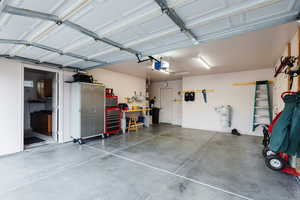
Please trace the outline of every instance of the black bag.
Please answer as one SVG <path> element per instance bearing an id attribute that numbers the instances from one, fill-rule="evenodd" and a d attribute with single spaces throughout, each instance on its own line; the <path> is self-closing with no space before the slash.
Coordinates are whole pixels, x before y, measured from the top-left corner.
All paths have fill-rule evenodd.
<path id="1" fill-rule="evenodd" d="M 121 103 L 119 104 L 118 105 L 121 110 L 127 110 L 128 108 L 128 104 L 124 103 Z"/>
<path id="2" fill-rule="evenodd" d="M 189 101 L 189 95 L 190 97 L 189 93 L 190 94 L 189 92 L 185 92 L 184 100 L 187 101 Z"/>
<path id="3" fill-rule="evenodd" d="M 195 101 L 195 92 L 190 92 L 189 97 L 189 101 Z"/>
<path id="4" fill-rule="evenodd" d="M 74 81 L 75 82 L 82 82 L 89 83 L 93 83 L 93 77 L 90 75 L 85 74 L 81 73 L 78 73 L 73 75 Z"/>
<path id="5" fill-rule="evenodd" d="M 185 101 L 195 101 L 195 92 L 185 92 L 185 96 L 184 97 Z"/>

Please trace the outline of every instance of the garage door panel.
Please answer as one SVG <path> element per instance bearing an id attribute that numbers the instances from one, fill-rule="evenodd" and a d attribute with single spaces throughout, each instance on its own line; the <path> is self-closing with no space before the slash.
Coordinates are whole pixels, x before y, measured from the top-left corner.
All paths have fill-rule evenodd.
<path id="1" fill-rule="evenodd" d="M 163 37 L 155 39 L 142 43 L 132 46 L 132 48 L 137 49 L 138 49 L 143 52 L 147 51 L 151 49 L 164 47 L 169 45 L 173 45 L 173 44 L 187 40 L 188 40 L 187 36 L 186 36 L 182 33 L 177 33 L 175 34 L 167 35 Z"/>
<path id="2" fill-rule="evenodd" d="M 23 35 L 25 35 L 34 29 L 35 27 L 41 20 L 34 19 L 30 18 L 26 18 L 18 16 L 13 16 L 9 18 L 9 24 L 8 22 L 3 25 L 0 30 L 0 38 L 3 39 L 18 39 L 22 38 Z"/>
<path id="3" fill-rule="evenodd" d="M 111 62 L 127 60 L 134 59 L 135 57 L 134 55 L 124 51 L 116 51 L 106 54 L 95 57 L 94 58 L 94 59 L 103 60 L 101 61 Z"/>
<path id="4" fill-rule="evenodd" d="M 9 44 L 1 44 L 0 42 L 0 53 L 3 54 L 8 54 L 9 49 L 13 48 L 14 46 L 15 48 L 15 45 Z"/>
<path id="5" fill-rule="evenodd" d="M 23 0 L 19 6 L 17 3 L 11 5 L 16 6 L 17 6 L 21 8 L 27 9 L 34 10 L 39 12 L 52 13 L 52 11 L 61 6 L 65 2 L 61 0 L 53 0 L 43 1 L 43 3 L 39 3 L 42 1 L 36 0 Z M 19 1 L 14 1 L 17 2 Z"/>
<path id="6" fill-rule="evenodd" d="M 82 60 L 75 58 L 63 55 L 60 55 L 56 57 L 45 61 L 50 62 L 51 62 L 59 64 L 64 65 L 71 62 L 77 62 L 75 61 L 79 62 Z"/>
<path id="7" fill-rule="evenodd" d="M 39 41 L 41 44 L 53 47 L 60 49 L 63 49 L 73 44 L 81 39 L 82 39 L 86 36 L 81 33 L 64 25 L 61 25 L 61 28 L 57 29 L 57 30 L 52 32 L 44 39 Z"/>
<path id="8" fill-rule="evenodd" d="M 224 0 L 204 1 L 197 1 L 195 0 L 176 8 L 176 11 L 181 18 L 186 22 L 184 23 L 191 23 L 191 21 L 195 20 L 210 13 L 218 11 L 225 8 L 226 6 L 226 4 Z"/>
<path id="9" fill-rule="evenodd" d="M 183 41 L 179 42 L 166 46 L 163 46 L 159 48 L 156 48 L 150 49 L 144 52 L 146 56 L 147 55 L 155 55 L 166 52 L 171 50 L 183 48 L 190 47 L 192 44 L 193 46 L 192 41 L 188 40 Z"/>
<path id="10" fill-rule="evenodd" d="M 84 69 L 87 68 L 94 67 L 98 65 L 100 66 L 101 64 L 93 62 L 86 61 L 82 61 L 74 64 L 72 64 L 72 66 Z"/>
<path id="11" fill-rule="evenodd" d="M 232 26 L 234 27 L 243 25 L 245 22 L 245 15 L 243 14 L 239 14 L 231 16 L 230 15 L 230 20 L 229 18 L 231 25 Z"/>
<path id="12" fill-rule="evenodd" d="M 111 35 L 109 35 L 109 38 L 114 41 L 120 43 L 126 43 L 139 39 L 143 34 L 143 32 L 135 26 L 130 26 L 132 27 L 129 27 L 124 30 L 117 32 L 116 32 Z"/>
<path id="13" fill-rule="evenodd" d="M 86 56 L 90 56 L 98 52 L 102 52 L 111 49 L 115 49 L 109 45 L 106 44 L 102 42 L 96 42 L 93 40 L 84 45 L 79 48 L 73 49 L 72 52 L 81 55 Z"/>
<path id="14" fill-rule="evenodd" d="M 41 49 L 33 47 L 24 47 L 26 48 L 22 51 L 16 54 L 19 56 L 26 57 L 30 58 L 37 59 L 41 57 L 45 56 L 49 54 L 49 51 L 48 51 Z"/>
<path id="15" fill-rule="evenodd" d="M 222 31 L 231 27 L 230 23 L 229 18 L 224 18 L 226 19 L 223 19 L 216 21 L 212 23 L 206 24 L 199 26 L 196 27 L 192 29 L 195 34 L 199 37 L 202 37 L 200 36 L 205 35 L 211 33 Z"/>
<path id="16" fill-rule="evenodd" d="M 50 13 L 71 21 L 97 33 L 101 37 L 105 37 L 126 47 L 129 46 L 133 49 L 144 54 L 159 52 L 192 46 L 193 42 L 184 34 L 180 32 L 180 28 L 163 12 L 158 4 L 152 0 L 132 0 L 128 1 L 106 0 L 94 0 L 90 1 L 80 0 L 51 0 L 47 1 L 29 0 L 15 0 L 7 1 L 9 5 L 41 12 Z M 202 42 L 231 36 L 237 33 L 242 33 L 263 28 L 270 25 L 286 23 L 296 18 L 300 8 L 300 1 L 294 0 L 268 1 L 234 0 L 202 0 L 167 0 L 168 5 L 175 10 L 178 15 L 184 22 Z M 63 24 L 59 26 L 52 22 L 2 13 L 0 21 L 0 39 L 11 39 L 32 41 L 44 45 L 80 55 L 95 58 L 112 63 L 135 58 L 135 55 L 114 50 L 116 48 L 101 42 L 96 42 L 88 36 Z M 54 56 L 50 51 L 48 54 L 41 50 L 34 48 L 19 49 L 17 44 L 0 49 L 1 53 L 9 53 L 31 58 L 47 58 L 53 61 L 71 63 L 81 63 L 84 67 L 89 65 L 77 59 L 63 56 Z"/>
<path id="17" fill-rule="evenodd" d="M 285 13 L 289 11 L 292 7 L 294 3 L 294 0 L 283 0 L 285 1 L 280 1 L 277 3 L 249 11 L 246 14 L 245 13 L 247 22 L 251 22 L 260 20 L 266 18 Z"/>
<path id="18" fill-rule="evenodd" d="M 228 6 L 233 6 L 238 4 L 250 2 L 252 0 L 228 0 L 226 1 Z"/>
<path id="19" fill-rule="evenodd" d="M 157 17 L 156 17 L 153 19 L 145 21 L 139 24 L 138 27 L 144 31 L 145 33 L 150 34 L 156 34 L 161 31 L 164 31 L 171 28 L 175 28 L 177 27 L 171 19 L 165 15 L 161 15 Z"/>
<path id="20" fill-rule="evenodd" d="M 158 34 L 159 32 L 163 32 L 172 29 L 180 29 L 165 15 L 160 15 L 156 17 L 142 22 L 141 23 L 132 25 L 122 30 L 109 35 L 109 38 L 122 44 L 134 41 L 135 40 L 142 38 L 150 37 L 152 35 Z"/>
<path id="21" fill-rule="evenodd" d="M 94 31 L 102 31 L 99 29 L 109 28 L 110 26 L 114 26 L 133 17 L 137 17 L 146 12 L 156 7 L 152 0 L 142 0 L 120 1 L 116 2 L 115 0 L 107 0 L 105 1 L 101 0 L 97 0 L 99 1 L 94 1 L 88 5 L 85 9 L 80 11 L 70 19 L 75 20 L 78 24 Z M 86 10 L 90 10 L 87 13 Z M 82 16 L 79 19 L 78 16 Z M 96 20 L 90 20 L 94 18 Z"/>

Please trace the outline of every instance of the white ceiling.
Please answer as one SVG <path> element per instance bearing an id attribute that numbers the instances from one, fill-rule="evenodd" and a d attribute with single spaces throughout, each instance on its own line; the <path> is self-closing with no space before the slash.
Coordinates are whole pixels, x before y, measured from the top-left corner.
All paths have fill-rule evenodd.
<path id="1" fill-rule="evenodd" d="M 144 55 L 153 55 L 184 47 L 190 47 L 194 44 L 167 15 L 163 13 L 157 3 L 153 0 L 49 0 L 45 1 L 37 0 L 1 0 L 0 12 L 6 4 L 19 8 L 23 8 L 55 15 L 64 20 L 68 20 L 96 33 L 101 37 L 105 37 L 126 47 L 140 52 Z M 197 37 L 200 42 L 229 37 L 233 35 L 263 28 L 269 26 L 281 24 L 295 20 L 299 13 L 300 7 L 300 0 L 294 0 L 182 0 L 167 0 L 168 6 L 174 9 L 185 24 Z M 110 64 L 135 59 L 134 55 L 93 39 L 63 24 L 58 26 L 55 22 L 8 14 L 2 11 L 0 15 L 0 39 L 12 39 L 38 43 L 86 57 L 104 61 Z M 10 44 L 0 44 L 0 54 L 15 55 L 33 59 L 43 62 L 49 62 L 84 69 L 100 65 L 95 62 L 89 62 L 76 58 L 47 51 L 30 46 Z"/>
<path id="2" fill-rule="evenodd" d="M 203 43 L 193 47 L 174 50 L 156 56 L 156 58 L 161 58 L 170 62 L 170 70 L 177 73 L 184 72 L 189 72 L 184 76 L 212 74 L 221 73 L 243 71 L 248 70 L 270 68 L 274 66 L 282 54 L 287 44 L 292 38 L 298 29 L 299 23 L 293 22 L 288 24 L 276 26 L 224 39 L 211 41 L 206 43 Z M 167 74 L 156 71 L 152 71 L 151 66 L 151 62 L 147 62 L 138 64 L 136 61 L 128 61 L 103 67 L 106 69 L 145 78 L 150 76 L 151 80 L 156 81 L 178 79 L 182 77 L 182 75 L 176 75 L 175 73 Z M 196 60 L 197 56 L 201 56 L 212 68 L 208 70 L 204 67 L 202 63 Z"/>

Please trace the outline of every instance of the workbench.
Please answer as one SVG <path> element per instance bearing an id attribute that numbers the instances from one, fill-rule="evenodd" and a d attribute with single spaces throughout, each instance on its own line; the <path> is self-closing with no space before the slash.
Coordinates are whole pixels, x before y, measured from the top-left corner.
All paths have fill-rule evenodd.
<path id="1" fill-rule="evenodd" d="M 121 128 L 123 133 L 126 133 L 127 126 L 126 121 L 126 115 L 130 113 L 139 113 L 141 114 L 139 115 L 144 117 L 144 123 L 139 123 L 139 125 L 144 125 L 142 126 L 149 127 L 150 125 L 150 118 L 149 111 L 152 109 L 148 108 L 144 108 L 142 109 L 138 109 L 126 110 L 122 110 L 122 111 Z"/>

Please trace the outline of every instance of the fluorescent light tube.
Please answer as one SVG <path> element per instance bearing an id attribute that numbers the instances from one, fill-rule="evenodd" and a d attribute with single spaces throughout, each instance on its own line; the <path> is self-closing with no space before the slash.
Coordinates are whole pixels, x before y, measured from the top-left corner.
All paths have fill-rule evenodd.
<path id="1" fill-rule="evenodd" d="M 198 57 L 198 59 L 205 68 L 210 69 L 211 68 L 208 64 L 202 57 Z"/>
<path id="2" fill-rule="evenodd" d="M 190 72 L 177 72 L 172 75 L 178 76 L 181 76 L 190 74 Z"/>

